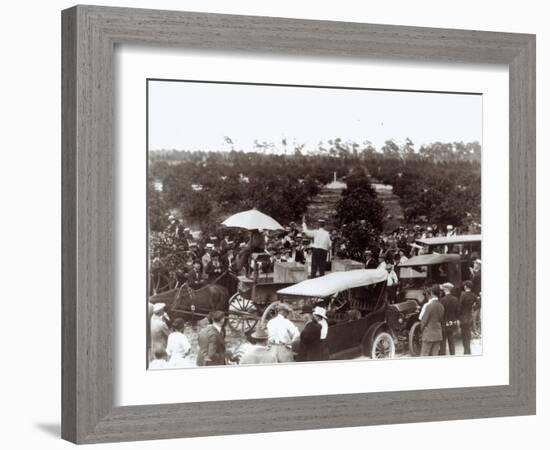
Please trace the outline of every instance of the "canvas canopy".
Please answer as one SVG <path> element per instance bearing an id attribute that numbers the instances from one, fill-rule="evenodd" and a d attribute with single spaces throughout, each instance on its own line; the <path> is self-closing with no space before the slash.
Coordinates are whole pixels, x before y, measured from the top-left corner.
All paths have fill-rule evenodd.
<path id="1" fill-rule="evenodd" d="M 417 266 L 432 265 L 453 262 L 460 262 L 460 256 L 456 254 L 427 254 L 413 257 L 404 262 L 399 264 L 399 267 L 410 267 Z"/>
<path id="2" fill-rule="evenodd" d="M 472 235 L 460 235 L 444 237 L 436 237 L 419 239 L 415 240 L 420 244 L 432 246 L 437 245 L 449 245 L 462 244 L 476 242 L 481 242 L 482 234 L 474 234 Z"/>
<path id="3" fill-rule="evenodd" d="M 336 272 L 320 277 L 306 280 L 277 291 L 278 294 L 285 295 L 311 297 L 326 297 L 348 289 L 375 284 L 383 282 L 387 279 L 387 273 L 385 270 L 371 269 L 362 269 L 343 272 Z"/>

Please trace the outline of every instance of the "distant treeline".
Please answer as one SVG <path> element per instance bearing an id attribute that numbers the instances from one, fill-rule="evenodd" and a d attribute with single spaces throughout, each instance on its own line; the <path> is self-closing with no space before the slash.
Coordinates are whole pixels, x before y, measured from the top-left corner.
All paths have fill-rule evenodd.
<path id="1" fill-rule="evenodd" d="M 152 231 L 162 231 L 167 224 L 168 215 L 176 210 L 187 224 L 207 232 L 214 230 L 224 216 L 254 207 L 270 215 L 283 224 L 300 220 L 313 196 L 336 175 L 340 180 L 360 171 L 370 177 L 370 181 L 393 185 L 395 194 L 399 195 L 407 224 L 422 223 L 465 225 L 470 221 L 480 221 L 481 170 L 480 166 L 481 148 L 478 143 L 437 143 L 415 150 L 410 140 L 400 146 L 389 140 L 379 151 L 371 145 L 359 145 L 336 139 L 327 146 L 320 145 L 318 152 L 304 153 L 301 148 L 282 154 L 264 152 L 220 151 L 154 151 L 149 153 L 149 223 Z M 376 229 L 381 213 L 376 206 Z M 364 209 L 358 213 L 369 217 L 369 209 Z"/>

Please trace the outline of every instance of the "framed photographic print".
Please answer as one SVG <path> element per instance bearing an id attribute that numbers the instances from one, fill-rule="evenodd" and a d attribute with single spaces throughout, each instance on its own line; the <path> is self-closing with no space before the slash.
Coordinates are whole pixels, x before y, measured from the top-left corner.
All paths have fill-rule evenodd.
<path id="1" fill-rule="evenodd" d="M 535 38 L 531 35 L 84 6 L 63 10 L 63 438 L 80 443 L 200 436 L 527 414 L 535 413 Z"/>

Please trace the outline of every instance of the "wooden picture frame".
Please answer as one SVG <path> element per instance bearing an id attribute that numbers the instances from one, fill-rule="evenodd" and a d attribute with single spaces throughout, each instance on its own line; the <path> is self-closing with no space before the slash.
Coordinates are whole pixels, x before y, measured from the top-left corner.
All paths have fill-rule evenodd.
<path id="1" fill-rule="evenodd" d="M 62 257 L 62 438 L 78 443 L 87 443 L 358 426 L 395 423 L 535 414 L 535 35 L 256 17 L 88 6 L 76 6 L 62 12 L 62 176 L 63 234 Z M 505 64 L 509 70 L 510 181 L 509 384 L 498 386 L 248 400 L 114 407 L 112 354 L 114 289 L 113 234 L 114 199 L 113 78 L 113 51 L 118 43 L 147 44 L 198 49 L 257 51 L 269 54 L 297 54 L 363 58 L 370 57 L 442 62 Z"/>

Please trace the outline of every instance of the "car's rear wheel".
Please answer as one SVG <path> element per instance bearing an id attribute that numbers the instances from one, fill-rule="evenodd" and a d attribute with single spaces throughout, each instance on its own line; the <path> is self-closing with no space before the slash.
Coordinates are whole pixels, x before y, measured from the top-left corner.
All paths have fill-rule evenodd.
<path id="1" fill-rule="evenodd" d="M 395 355 L 395 343 L 392 336 L 386 332 L 381 332 L 376 335 L 373 341 L 371 351 L 371 359 L 384 359 L 393 358 Z"/>
<path id="2" fill-rule="evenodd" d="M 409 351 L 411 356 L 419 356 L 420 354 L 422 342 L 421 335 L 422 337 L 421 328 L 421 323 L 417 320 L 411 327 L 409 331 L 409 337 L 408 341 Z"/>

